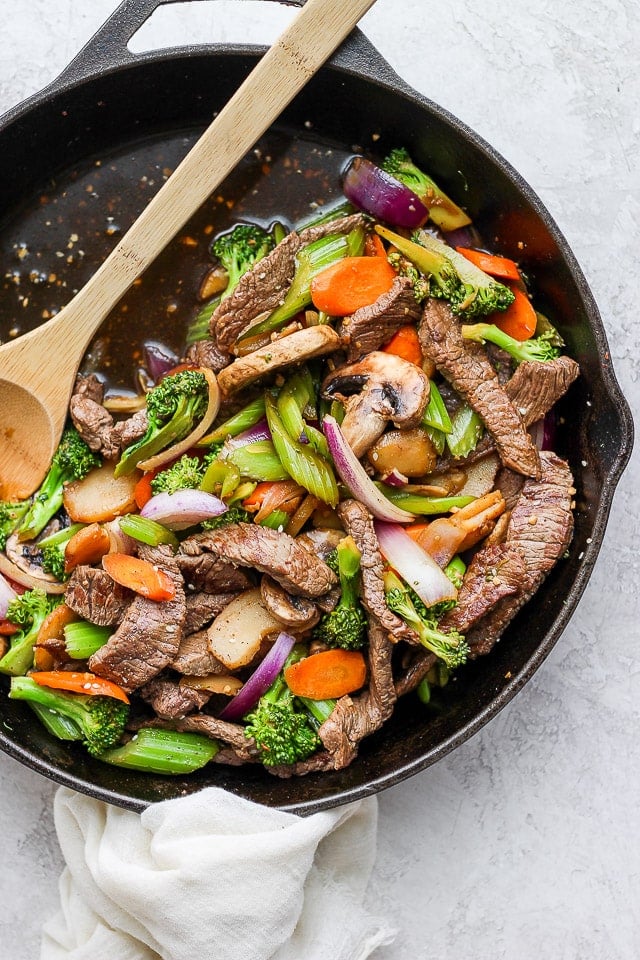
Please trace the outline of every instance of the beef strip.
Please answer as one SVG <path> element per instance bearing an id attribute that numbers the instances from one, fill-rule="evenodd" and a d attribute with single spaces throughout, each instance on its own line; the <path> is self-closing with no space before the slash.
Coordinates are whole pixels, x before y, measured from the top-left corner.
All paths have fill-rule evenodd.
<path id="1" fill-rule="evenodd" d="M 505 391 L 522 418 L 526 426 L 529 426 L 546 415 L 546 414 L 565 393 L 579 375 L 579 365 L 568 356 L 561 356 L 548 362 L 528 361 L 521 363 L 505 386 Z"/>
<path id="2" fill-rule="evenodd" d="M 253 568 L 263 573 L 267 573 L 293 595 L 316 597 L 328 592 L 338 579 L 327 565 L 286 534 L 254 524 L 238 523 L 195 535 L 185 540 L 180 547 L 180 554 L 196 557 L 204 553 L 212 553 L 228 561 Z"/>
<path id="3" fill-rule="evenodd" d="M 101 403 L 96 401 L 92 396 L 81 394 L 72 395 L 69 405 L 69 411 L 73 424 L 80 435 L 92 451 L 99 453 L 107 459 L 114 459 L 118 456 L 120 448 L 113 435 L 114 421 L 112 416 Z"/>
<path id="4" fill-rule="evenodd" d="M 403 325 L 417 322 L 420 313 L 420 309 L 414 295 L 412 283 L 408 278 L 398 277 L 393 282 L 391 289 L 379 297 L 373 304 L 361 308 L 343 320 L 338 332 L 348 345 L 347 361 L 351 362 L 368 353 L 377 350 L 391 338 Z"/>
<path id="5" fill-rule="evenodd" d="M 143 437 L 148 429 L 148 417 L 146 408 L 139 411 L 125 420 L 121 421 L 114 426 L 112 434 L 112 442 L 117 445 L 119 450 L 123 450 Z"/>
<path id="6" fill-rule="evenodd" d="M 359 744 L 362 739 L 379 729 L 392 714 L 396 700 L 396 696 L 391 667 L 391 657 L 393 646 L 389 639 L 386 627 L 376 617 L 369 617 L 369 640 L 368 656 L 369 668 L 369 686 L 367 691 L 354 699 L 348 696 L 340 698 L 332 713 L 319 729 L 319 734 L 324 746 L 333 757 L 333 769 L 342 769 L 351 763 L 357 753 Z"/>
<path id="7" fill-rule="evenodd" d="M 138 692 L 144 701 L 150 705 L 158 717 L 162 719 L 180 719 L 196 710 L 200 710 L 208 701 L 212 695 L 210 691 L 197 689 L 181 685 L 173 680 L 162 677 L 156 677 L 141 688 Z"/>
<path id="8" fill-rule="evenodd" d="M 214 595 L 227 594 L 234 595 L 250 588 L 254 585 L 245 572 L 236 568 L 231 562 L 209 553 L 196 553 L 192 555 L 186 552 L 179 552 L 175 557 L 185 582 L 185 588 L 188 594 L 193 591 L 209 593 Z M 183 547 L 187 552 L 190 548 L 189 541 L 183 541 Z"/>
<path id="9" fill-rule="evenodd" d="M 171 663 L 171 668 L 182 674 L 190 676 L 206 676 L 210 674 L 223 675 L 229 672 L 227 667 L 212 654 L 209 649 L 207 630 L 202 630 L 182 637 L 178 650 Z"/>
<path id="10" fill-rule="evenodd" d="M 323 772 L 335 769 L 334 764 L 334 759 L 331 753 L 325 750 L 320 750 L 315 753 L 306 759 L 290 765 L 277 765 L 266 768 L 267 772 L 282 779 L 287 779 L 297 776 L 302 776 L 313 773 Z"/>
<path id="11" fill-rule="evenodd" d="M 84 375 L 78 374 L 74 387 L 73 396 L 85 397 L 90 399 L 97 403 L 102 404 L 104 399 L 104 385 L 95 374 Z"/>
<path id="12" fill-rule="evenodd" d="M 182 576 L 170 548 L 162 546 L 156 548 L 141 546 L 138 551 L 141 558 L 153 564 L 170 578 L 175 588 L 174 599 L 162 602 L 153 601 L 141 596 L 136 596 L 131 603 L 121 624 L 104 646 L 99 649 L 89 660 L 89 669 L 99 675 L 117 683 L 130 693 L 151 680 L 175 658 L 181 641 L 186 608 Z"/>
<path id="13" fill-rule="evenodd" d="M 83 619 L 100 626 L 115 626 L 121 623 L 131 602 L 133 595 L 130 591 L 116 583 L 103 569 L 80 565 L 73 572 L 67 584 L 65 594 L 65 603 Z"/>
<path id="14" fill-rule="evenodd" d="M 409 665 L 405 670 L 403 674 L 395 683 L 395 689 L 397 697 L 403 696 L 416 689 L 432 667 L 437 663 L 437 658 L 433 653 L 423 648 L 416 651 Z"/>
<path id="15" fill-rule="evenodd" d="M 540 466 L 538 452 L 527 432 L 522 419 L 502 386 L 482 346 L 462 339 L 459 323 L 445 302 L 429 298 L 426 303 L 419 327 L 419 335 L 423 352 L 434 361 L 438 369 L 458 392 L 480 416 L 494 440 L 502 461 L 508 467 L 526 476 L 540 477 Z"/>
<path id="16" fill-rule="evenodd" d="M 190 345 L 186 352 L 185 357 L 186 362 L 194 363 L 199 367 L 205 367 L 210 369 L 217 373 L 221 371 L 229 362 L 229 355 L 221 351 L 214 339 L 205 339 L 196 342 Z"/>
<path id="17" fill-rule="evenodd" d="M 306 229 L 299 233 L 293 232 L 286 236 L 266 257 L 259 261 L 241 278 L 232 294 L 221 302 L 211 317 L 210 330 L 222 355 L 229 357 L 237 338 L 259 315 L 272 313 L 284 299 L 294 277 L 296 253 L 306 245 L 332 233 L 347 233 L 364 222 L 361 214 L 355 214 Z"/>
<path id="18" fill-rule="evenodd" d="M 505 543 L 517 547 L 524 558 L 526 569 L 517 594 L 501 599 L 492 610 L 478 622 L 466 636 L 474 657 L 489 652 L 508 624 L 520 609 L 535 593 L 544 579 L 570 543 L 573 531 L 572 503 L 575 492 L 572 475 L 567 463 L 551 452 L 545 451 L 540 454 L 542 470 L 541 480 L 527 479 L 519 499 L 512 511 Z"/>
<path id="19" fill-rule="evenodd" d="M 214 593 L 199 592 L 186 594 L 186 616 L 183 631 L 184 635 L 187 636 L 199 630 L 220 613 L 238 593 L 226 593 L 212 594 Z"/>
<path id="20" fill-rule="evenodd" d="M 417 643 L 417 637 L 414 631 L 389 609 L 386 603 L 383 582 L 384 566 L 373 524 L 372 518 L 367 509 L 358 500 L 345 500 L 338 506 L 337 512 L 347 531 L 353 539 L 361 554 L 362 603 L 370 615 L 380 621 L 391 636 L 392 641 L 403 639 L 413 643 Z"/>
<path id="21" fill-rule="evenodd" d="M 499 545 L 484 547 L 476 552 L 465 573 L 455 606 L 441 619 L 439 626 L 445 632 L 456 630 L 465 634 L 504 597 L 511 596 L 518 592 L 526 574 L 526 567 L 523 555 L 519 548 L 511 541 Z"/>

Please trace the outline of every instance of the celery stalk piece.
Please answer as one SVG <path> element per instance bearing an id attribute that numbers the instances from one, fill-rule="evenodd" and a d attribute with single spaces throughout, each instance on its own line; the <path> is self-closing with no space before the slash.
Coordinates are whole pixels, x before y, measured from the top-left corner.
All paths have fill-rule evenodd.
<path id="1" fill-rule="evenodd" d="M 119 518 L 119 524 L 122 532 L 138 541 L 151 546 L 157 546 L 161 544 L 166 544 L 176 547 L 179 543 L 174 533 L 163 525 L 157 522 L 136 514 L 129 514 Z"/>
<path id="2" fill-rule="evenodd" d="M 339 495 L 336 480 L 332 469 L 325 459 L 309 447 L 291 439 L 280 418 L 276 403 L 268 393 L 265 397 L 267 418 L 273 439 L 274 446 L 282 464 L 292 478 L 314 496 L 333 507 L 337 506 Z"/>
<path id="3" fill-rule="evenodd" d="M 216 427 L 198 442 L 198 446 L 203 446 L 207 447 L 216 442 L 225 441 L 229 436 L 234 437 L 255 425 L 264 416 L 265 410 L 264 398 L 260 395 L 237 413 Z"/>
<path id="4" fill-rule="evenodd" d="M 483 423 L 478 414 L 467 404 L 463 402 L 451 419 L 452 430 L 446 436 L 446 443 L 452 456 L 459 458 L 463 458 L 469 455 L 475 448 L 483 432 Z"/>
<path id="5" fill-rule="evenodd" d="M 233 448 L 225 457 L 225 461 L 235 465 L 241 477 L 261 481 L 276 481 L 288 479 L 289 475 L 278 456 L 275 445 L 270 440 L 256 442 L 242 447 Z"/>
<path id="6" fill-rule="evenodd" d="M 105 644 L 113 632 L 111 627 L 100 626 L 84 621 L 77 621 L 67 624 L 64 628 L 65 647 L 68 655 L 74 659 L 87 659 Z"/>
<path id="7" fill-rule="evenodd" d="M 112 748 L 100 754 L 99 760 L 118 766 L 145 772 L 167 775 L 180 775 L 190 773 L 204 766 L 213 759 L 220 749 L 219 743 L 199 734 L 152 728 L 142 728 L 134 738 L 123 746 Z"/>
<path id="8" fill-rule="evenodd" d="M 434 515 L 447 513 L 453 509 L 459 509 L 472 502 L 477 498 L 470 496 L 429 497 L 409 492 L 404 492 L 399 488 L 392 488 L 377 482 L 378 487 L 391 502 L 403 509 L 418 515 Z"/>
<path id="9" fill-rule="evenodd" d="M 430 394 L 429 401 L 423 415 L 422 424 L 426 427 L 431 427 L 445 433 L 450 433 L 452 429 L 451 419 L 438 388 L 434 381 L 430 379 Z"/>

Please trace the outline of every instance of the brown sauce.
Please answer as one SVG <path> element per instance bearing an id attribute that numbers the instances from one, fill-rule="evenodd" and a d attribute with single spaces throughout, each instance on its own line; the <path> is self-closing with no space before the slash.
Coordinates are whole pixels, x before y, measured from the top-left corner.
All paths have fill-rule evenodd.
<path id="1" fill-rule="evenodd" d="M 196 296 L 203 278 L 214 262 L 208 248 L 216 234 L 245 219 L 268 226 L 278 219 L 290 228 L 299 220 L 309 218 L 339 196 L 339 175 L 348 155 L 340 149 L 291 136 L 286 131 L 270 131 L 185 226 L 106 319 L 90 347 L 81 370 L 100 372 L 114 393 L 138 392 L 137 376 L 144 340 L 159 340 L 181 355 L 187 326 L 201 308 Z M 108 156 L 94 157 L 50 183 L 36 196 L 21 202 L 19 212 L 7 218 L 0 239 L 0 344 L 39 325 L 58 311 L 83 286 L 196 140 L 198 132 L 180 132 L 125 147 Z"/>

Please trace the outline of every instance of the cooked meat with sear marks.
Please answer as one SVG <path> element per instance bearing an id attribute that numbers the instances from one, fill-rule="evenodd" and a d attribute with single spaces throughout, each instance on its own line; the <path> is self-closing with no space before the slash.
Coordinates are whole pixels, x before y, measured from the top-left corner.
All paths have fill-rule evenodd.
<path id="1" fill-rule="evenodd" d="M 102 404 L 104 399 L 104 385 L 95 374 L 83 375 L 78 373 L 73 391 L 73 396 L 84 397 L 91 399 L 97 403 Z"/>
<path id="2" fill-rule="evenodd" d="M 458 392 L 479 415 L 494 439 L 502 461 L 506 466 L 526 476 L 540 477 L 540 466 L 538 452 L 527 432 L 521 417 L 502 386 L 482 346 L 464 340 L 460 331 L 460 325 L 445 302 L 428 298 L 419 327 L 419 335 L 423 352 L 434 361 L 438 369 Z"/>
<path id="3" fill-rule="evenodd" d="M 437 663 L 437 657 L 428 650 L 422 648 L 416 651 L 409 664 L 404 671 L 403 675 L 399 677 L 395 684 L 395 689 L 397 697 L 403 696 L 415 690 L 426 676 L 431 668 Z"/>
<path id="4" fill-rule="evenodd" d="M 572 475 L 567 464 L 554 453 L 545 451 L 540 454 L 542 470 L 541 480 L 527 479 L 519 499 L 512 511 L 505 543 L 517 547 L 523 555 L 526 569 L 517 594 L 503 599 L 466 635 L 473 657 L 488 653 L 509 623 L 519 610 L 535 593 L 542 582 L 569 545 L 573 532 L 572 500 L 575 493 Z"/>
<path id="5" fill-rule="evenodd" d="M 146 408 L 132 415 L 132 416 L 116 424 L 113 429 L 113 442 L 118 444 L 119 449 L 123 450 L 143 437 L 148 429 L 148 417 Z"/>
<path id="6" fill-rule="evenodd" d="M 179 553 L 197 557 L 204 553 L 212 553 L 228 561 L 253 568 L 263 573 L 267 573 L 290 593 L 301 596 L 316 597 L 326 593 L 338 580 L 327 565 L 286 534 L 254 524 L 238 523 L 192 536 L 182 543 Z"/>
<path id="7" fill-rule="evenodd" d="M 208 701 L 212 695 L 210 691 L 192 688 L 166 678 L 156 677 L 138 691 L 143 700 L 151 706 L 158 717 L 162 719 L 180 719 L 193 712 L 202 708 Z"/>
<path id="8" fill-rule="evenodd" d="M 268 773 L 282 779 L 288 779 L 295 776 L 303 776 L 308 774 L 324 772 L 335 769 L 333 756 L 327 750 L 322 750 L 315 753 L 306 759 L 290 765 L 276 765 L 265 768 Z"/>
<path id="9" fill-rule="evenodd" d="M 229 361 L 229 355 L 220 350 L 214 339 L 204 339 L 196 342 L 190 345 L 185 355 L 185 362 L 193 363 L 200 368 L 205 367 L 210 369 L 217 373 L 225 367 Z"/>
<path id="10" fill-rule="evenodd" d="M 70 398 L 69 411 L 72 421 L 77 431 L 92 451 L 99 453 L 107 459 L 115 459 L 120 451 L 120 446 L 113 434 L 114 424 L 114 419 L 107 409 L 89 395 L 75 394 Z"/>
<path id="11" fill-rule="evenodd" d="M 183 542 L 181 549 L 176 556 L 176 561 L 184 579 L 187 594 L 191 591 L 199 591 L 216 595 L 221 594 L 236 594 L 250 588 L 254 585 L 244 571 L 237 569 L 233 564 L 222 558 L 209 553 L 190 552 L 190 538 Z"/>
<path id="12" fill-rule="evenodd" d="M 133 597 L 130 591 L 116 583 L 103 569 L 80 565 L 73 572 L 66 586 L 65 597 L 66 604 L 83 619 L 100 626 L 116 626 L 122 621 Z"/>
<path id="13" fill-rule="evenodd" d="M 494 488 L 500 490 L 505 501 L 507 511 L 511 510 L 517 502 L 521 494 L 523 486 L 525 481 L 521 474 L 516 473 L 506 467 L 502 467 L 497 473 Z"/>
<path id="14" fill-rule="evenodd" d="M 133 599 L 120 625 L 106 643 L 89 659 L 89 669 L 99 675 L 117 683 L 130 693 L 152 679 L 174 660 L 181 641 L 186 608 L 182 576 L 170 548 L 140 546 L 139 552 L 140 557 L 150 562 L 169 576 L 175 588 L 175 596 L 170 601 L 156 602 L 138 595 Z"/>
<path id="15" fill-rule="evenodd" d="M 579 365 L 568 356 L 561 356 L 549 361 L 525 361 L 519 365 L 505 387 L 505 391 L 522 418 L 527 427 L 546 415 L 564 394 L 579 375 Z"/>
<path id="16" fill-rule="evenodd" d="M 187 676 L 206 676 L 211 674 L 222 675 L 229 672 L 227 667 L 210 652 L 208 635 L 206 630 L 201 630 L 182 637 L 177 653 L 171 664 L 172 669 Z"/>
<path id="17" fill-rule="evenodd" d="M 199 630 L 220 613 L 238 593 L 225 593 L 213 594 L 200 591 L 199 593 L 186 593 L 186 615 L 183 633 L 187 636 Z"/>
<path id="18" fill-rule="evenodd" d="M 362 603 L 370 615 L 380 621 L 391 636 L 392 641 L 403 639 L 417 644 L 417 634 L 386 605 L 383 579 L 384 566 L 373 524 L 372 518 L 367 509 L 357 500 L 347 500 L 338 505 L 337 512 L 348 533 L 353 539 L 361 555 Z"/>
<path id="19" fill-rule="evenodd" d="M 361 308 L 343 320 L 338 331 L 343 340 L 348 344 L 347 360 L 351 362 L 368 353 L 377 350 L 384 344 L 404 325 L 417 322 L 420 314 L 420 308 L 415 298 L 411 281 L 407 278 L 399 277 L 393 281 L 391 289 L 379 297 L 373 304 Z"/>
<path id="20" fill-rule="evenodd" d="M 387 629 L 373 616 L 368 623 L 369 647 L 368 651 L 369 669 L 369 686 L 367 691 L 354 699 L 348 696 L 340 698 L 332 713 L 319 729 L 319 734 L 324 746 L 333 758 L 333 769 L 342 769 L 352 762 L 357 753 L 359 744 L 364 738 L 379 729 L 392 714 L 396 700 L 396 696 L 391 667 L 391 657 L 393 646 L 389 640 Z"/>
<path id="21" fill-rule="evenodd" d="M 526 566 L 521 550 L 512 542 L 481 548 L 474 556 L 466 570 L 457 600 L 457 605 L 445 614 L 439 625 L 443 631 L 456 630 L 465 634 L 504 597 L 511 596 L 518 592 L 526 576 Z"/>
<path id="22" fill-rule="evenodd" d="M 293 280 L 296 263 L 295 259 L 298 251 L 311 242 L 333 233 L 347 233 L 364 222 L 361 214 L 355 214 L 300 231 L 290 233 L 264 258 L 256 263 L 239 281 L 233 293 L 222 301 L 211 317 L 210 330 L 222 354 L 229 356 L 238 337 L 261 315 L 273 312 L 283 300 Z"/>

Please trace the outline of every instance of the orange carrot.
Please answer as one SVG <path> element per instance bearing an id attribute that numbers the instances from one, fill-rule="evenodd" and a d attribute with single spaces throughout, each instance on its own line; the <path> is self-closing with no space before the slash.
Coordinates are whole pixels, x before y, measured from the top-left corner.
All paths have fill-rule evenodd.
<path id="1" fill-rule="evenodd" d="M 534 309 L 528 297 L 519 286 L 512 284 L 507 284 L 515 295 L 515 300 L 505 311 L 493 313 L 490 319 L 504 332 L 516 339 L 522 341 L 529 339 L 534 335 L 537 323 L 537 317 Z"/>
<path id="2" fill-rule="evenodd" d="M 151 482 L 155 475 L 155 471 L 148 471 L 142 475 L 140 479 L 136 484 L 134 491 L 134 496 L 137 507 L 141 510 L 153 496 L 153 491 L 151 487 Z"/>
<path id="3" fill-rule="evenodd" d="M 65 549 L 65 572 L 69 573 L 80 564 L 95 564 L 110 550 L 110 538 L 106 530 L 98 523 L 93 523 L 80 530 L 70 538 Z"/>
<path id="4" fill-rule="evenodd" d="M 383 351 L 400 357 L 416 365 L 421 367 L 423 359 L 421 347 L 416 328 L 412 325 L 405 325 L 398 330 L 387 344 L 383 347 Z"/>
<path id="5" fill-rule="evenodd" d="M 252 493 L 242 501 L 242 506 L 247 510 L 251 512 L 256 511 L 260 508 L 266 496 L 278 481 L 266 481 L 258 483 Z"/>
<path id="6" fill-rule="evenodd" d="M 175 595 L 175 585 L 169 576 L 164 572 L 145 560 L 124 554 L 112 553 L 102 557 L 102 566 L 112 579 L 121 585 L 128 588 L 150 600 L 161 602 L 171 600 Z"/>
<path id="7" fill-rule="evenodd" d="M 346 316 L 355 312 L 358 308 L 372 304 L 390 289 L 397 275 L 385 257 L 348 257 L 330 266 L 315 277 L 311 284 L 311 295 L 314 306 L 319 310 L 336 317 Z"/>
<path id="8" fill-rule="evenodd" d="M 456 247 L 455 249 L 487 274 L 502 279 L 517 281 L 521 279 L 519 270 L 516 263 L 512 260 L 508 258 L 491 254 L 478 250 L 460 247 Z"/>
<path id="9" fill-rule="evenodd" d="M 112 682 L 89 672 L 80 672 L 60 670 L 34 672 L 28 675 L 38 684 L 50 688 L 64 690 L 86 695 L 97 695 L 111 697 L 129 704 L 129 697 L 123 688 Z"/>
<path id="10" fill-rule="evenodd" d="M 286 682 L 293 695 L 316 700 L 332 699 L 340 697 L 359 689 L 364 685 L 366 677 L 366 663 L 363 655 L 358 651 L 348 651 L 340 649 L 331 649 L 308 657 L 287 667 L 284 672 Z"/>
<path id="11" fill-rule="evenodd" d="M 412 524 L 405 528 L 408 535 L 443 568 L 458 551 L 465 538 L 465 531 L 453 523 L 451 517 L 441 517 L 427 523 Z"/>
<path id="12" fill-rule="evenodd" d="M 372 234 L 367 237 L 365 243 L 365 255 L 369 257 L 382 257 L 386 259 L 387 255 L 387 252 L 381 239 L 377 234 Z"/>
<path id="13" fill-rule="evenodd" d="M 0 636 L 11 636 L 19 632 L 21 628 L 7 619 L 2 619 L 0 622 Z"/>

